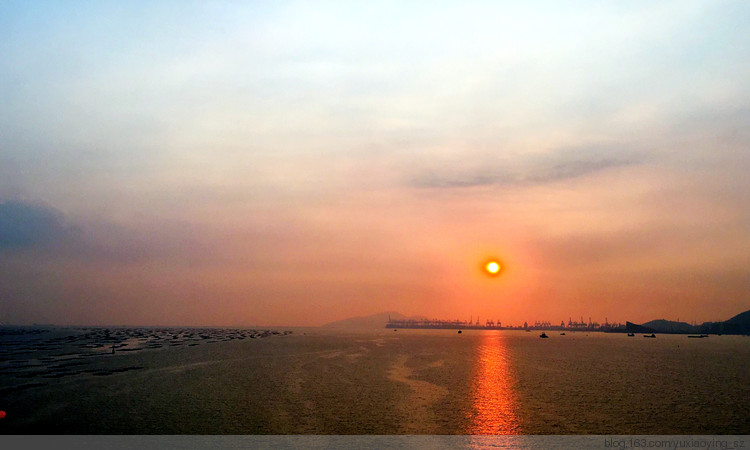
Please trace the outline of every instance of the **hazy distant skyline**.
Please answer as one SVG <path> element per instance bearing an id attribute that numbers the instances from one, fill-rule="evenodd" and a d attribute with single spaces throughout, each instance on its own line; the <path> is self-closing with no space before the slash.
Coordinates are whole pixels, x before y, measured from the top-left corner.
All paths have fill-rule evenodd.
<path id="1" fill-rule="evenodd" d="M 585 317 L 638 322 L 659 318 L 696 322 L 725 320 L 750 308 L 750 37 L 750 4 L 736 1 L 597 2 L 246 2 L 4 2 L 0 7 L 0 324 L 317 325 L 340 319 L 392 310 L 408 315 L 465 319 L 472 316 L 512 323 Z M 478 266 L 492 255 L 503 260 L 507 271 L 497 279 L 483 275 Z"/>

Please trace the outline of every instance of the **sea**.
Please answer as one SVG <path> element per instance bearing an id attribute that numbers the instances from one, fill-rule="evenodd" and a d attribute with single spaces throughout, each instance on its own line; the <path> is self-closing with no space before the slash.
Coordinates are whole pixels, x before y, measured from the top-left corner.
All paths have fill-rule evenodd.
<path id="1" fill-rule="evenodd" d="M 470 330 L 419 330 L 401 329 L 347 330 L 316 328 L 242 329 L 201 328 L 117 328 L 0 327 L 0 412 L 0 434 L 141 435 L 708 435 L 750 435 L 750 337 L 724 335 L 692 340 L 683 335 L 659 335 L 655 338 L 595 332 L 548 332 L 549 339 L 539 339 L 539 332 Z"/>

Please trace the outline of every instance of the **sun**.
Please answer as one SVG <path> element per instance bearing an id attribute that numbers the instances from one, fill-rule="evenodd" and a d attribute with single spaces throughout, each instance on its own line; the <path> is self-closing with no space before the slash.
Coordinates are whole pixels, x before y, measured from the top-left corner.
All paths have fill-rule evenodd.
<path id="1" fill-rule="evenodd" d="M 494 277 L 500 275 L 504 268 L 501 262 L 497 260 L 490 260 L 484 264 L 483 268 L 487 275 Z"/>

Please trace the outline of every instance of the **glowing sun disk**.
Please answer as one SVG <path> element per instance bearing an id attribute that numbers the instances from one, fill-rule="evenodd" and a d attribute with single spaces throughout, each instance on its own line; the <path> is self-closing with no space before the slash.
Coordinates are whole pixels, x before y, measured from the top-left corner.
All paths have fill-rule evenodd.
<path id="1" fill-rule="evenodd" d="M 499 275 L 503 270 L 503 265 L 499 261 L 495 260 L 490 260 L 484 264 L 483 268 L 487 275 L 494 277 Z"/>

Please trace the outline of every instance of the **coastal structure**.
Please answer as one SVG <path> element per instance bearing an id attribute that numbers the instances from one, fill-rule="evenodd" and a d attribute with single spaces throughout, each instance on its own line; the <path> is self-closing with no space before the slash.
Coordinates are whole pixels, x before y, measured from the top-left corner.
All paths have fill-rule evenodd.
<path id="1" fill-rule="evenodd" d="M 610 322 L 605 318 L 604 323 L 598 323 L 589 317 L 587 322 L 582 316 L 579 321 L 568 320 L 567 325 L 563 320 L 559 325 L 554 325 L 549 321 L 524 322 L 522 326 L 502 325 L 500 320 L 486 320 L 482 323 L 478 318 L 474 322 L 473 315 L 469 321 L 418 318 L 404 319 L 392 319 L 389 314 L 386 328 L 425 329 L 463 329 L 496 330 L 581 331 L 591 332 L 596 331 L 603 332 L 651 334 L 655 333 L 666 334 L 691 334 L 695 336 L 719 335 L 723 334 L 742 335 L 750 336 L 750 309 L 737 315 L 725 321 L 717 322 L 705 322 L 700 325 L 662 319 L 653 320 L 642 324 L 638 324 L 627 321 L 626 323 Z"/>
<path id="2" fill-rule="evenodd" d="M 483 323 L 478 319 L 474 322 L 473 317 L 469 321 L 455 320 L 429 319 L 402 319 L 398 320 L 390 318 L 385 327 L 396 329 L 400 328 L 409 329 L 466 329 L 489 330 L 537 330 L 560 331 L 590 331 L 621 332 L 625 332 L 625 325 L 617 323 L 610 323 L 600 324 L 596 322 L 592 322 L 590 318 L 588 323 L 584 322 L 574 322 L 570 320 L 567 326 L 562 322 L 558 325 L 554 325 L 549 321 L 536 321 L 531 324 L 526 322 L 521 326 L 504 326 L 500 320 L 495 321 L 490 319 L 484 321 Z"/>

